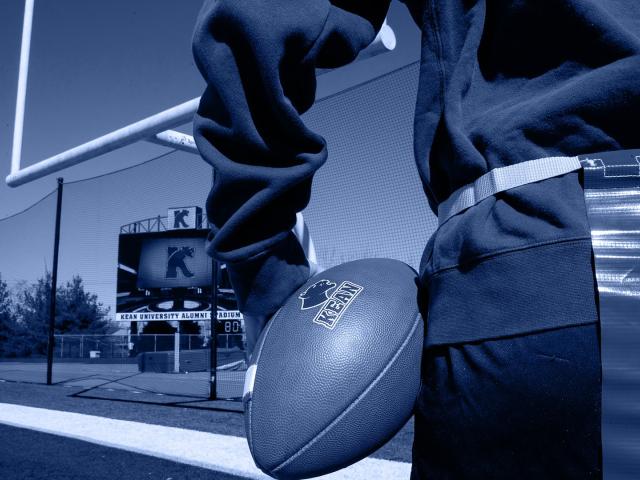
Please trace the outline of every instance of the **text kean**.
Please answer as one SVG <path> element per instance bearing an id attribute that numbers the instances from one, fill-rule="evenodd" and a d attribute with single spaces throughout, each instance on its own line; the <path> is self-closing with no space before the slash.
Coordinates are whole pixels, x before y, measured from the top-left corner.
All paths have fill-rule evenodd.
<path id="1" fill-rule="evenodd" d="M 329 329 L 333 329 L 340 319 L 343 314 L 356 297 L 363 289 L 363 287 L 352 282 L 344 281 L 333 293 L 324 304 L 313 320 L 314 323 L 321 325 Z"/>

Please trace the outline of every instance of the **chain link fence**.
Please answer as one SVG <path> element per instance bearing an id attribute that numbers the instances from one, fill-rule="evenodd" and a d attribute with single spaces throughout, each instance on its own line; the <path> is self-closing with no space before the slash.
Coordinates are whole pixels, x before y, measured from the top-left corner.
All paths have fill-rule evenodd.
<path id="1" fill-rule="evenodd" d="M 207 335 L 176 334 L 104 335 L 79 334 L 55 335 L 53 383 L 90 390 L 97 388 L 112 391 L 136 393 L 147 393 L 197 398 L 210 398 L 211 351 L 211 337 Z M 217 383 L 216 396 L 221 399 L 240 399 L 242 393 L 246 363 L 243 334 L 217 334 Z M 33 353 L 0 359 L 0 379 L 34 383 L 44 383 L 46 376 L 46 359 L 43 352 Z"/>

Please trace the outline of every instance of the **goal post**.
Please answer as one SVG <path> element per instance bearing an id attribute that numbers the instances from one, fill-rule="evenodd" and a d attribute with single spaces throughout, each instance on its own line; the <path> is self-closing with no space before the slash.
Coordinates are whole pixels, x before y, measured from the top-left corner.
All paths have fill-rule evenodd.
<path id="1" fill-rule="evenodd" d="M 21 166 L 27 84 L 30 56 L 35 0 L 25 0 L 25 5 L 20 56 L 11 166 L 10 174 L 6 178 L 7 186 L 16 187 L 140 141 L 145 141 L 173 149 L 199 154 L 192 136 L 171 130 L 192 120 L 200 101 L 200 96 L 123 127 L 23 168 Z M 393 30 L 385 20 L 380 30 L 372 43 L 359 54 L 356 61 L 372 57 L 396 49 L 396 38 Z M 331 70 L 325 69 L 317 69 L 316 74 L 321 75 Z"/>

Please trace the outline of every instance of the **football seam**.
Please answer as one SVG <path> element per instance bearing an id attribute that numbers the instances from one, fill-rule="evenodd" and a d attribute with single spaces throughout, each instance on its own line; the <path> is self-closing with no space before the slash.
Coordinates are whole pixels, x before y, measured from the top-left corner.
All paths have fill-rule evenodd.
<path id="1" fill-rule="evenodd" d="M 267 324 L 266 329 L 264 333 L 264 337 L 256 356 L 255 362 L 252 363 L 256 366 L 256 378 L 257 376 L 257 370 L 258 362 L 261 356 L 266 339 L 272 326 L 274 322 L 281 310 L 280 308 L 273 316 Z M 250 452 L 253 452 L 253 437 L 252 428 L 253 424 L 252 421 L 252 406 L 253 402 L 251 396 L 248 401 L 248 421 L 249 425 L 248 432 L 248 440 Z"/>
<path id="2" fill-rule="evenodd" d="M 377 384 L 394 364 L 398 358 L 412 339 L 416 329 L 422 320 L 420 312 L 418 312 L 408 336 L 403 342 L 398 350 L 380 373 L 376 377 L 373 381 L 358 397 L 354 399 L 348 407 L 342 412 L 328 425 L 314 437 L 296 453 L 279 465 L 266 473 L 276 473 L 287 466 L 305 452 L 318 441 L 334 426 L 352 410 L 361 400 L 365 398 L 368 394 Z"/>

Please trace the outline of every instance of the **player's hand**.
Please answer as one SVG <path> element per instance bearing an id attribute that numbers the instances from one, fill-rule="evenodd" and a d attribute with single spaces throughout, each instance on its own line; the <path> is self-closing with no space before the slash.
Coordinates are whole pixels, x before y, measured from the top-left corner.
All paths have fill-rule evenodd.
<path id="1" fill-rule="evenodd" d="M 298 240 L 304 251 L 310 269 L 309 278 L 313 277 L 324 270 L 319 264 L 317 258 L 313 242 L 310 235 L 308 228 L 301 213 L 297 213 L 296 218 L 296 224 L 292 231 Z M 256 344 L 261 332 L 268 323 L 269 317 L 265 316 L 250 315 L 244 314 L 244 325 L 246 337 L 246 356 L 248 361 Z"/>

